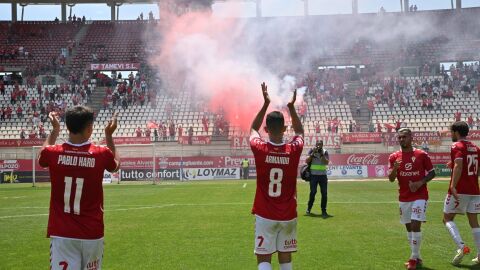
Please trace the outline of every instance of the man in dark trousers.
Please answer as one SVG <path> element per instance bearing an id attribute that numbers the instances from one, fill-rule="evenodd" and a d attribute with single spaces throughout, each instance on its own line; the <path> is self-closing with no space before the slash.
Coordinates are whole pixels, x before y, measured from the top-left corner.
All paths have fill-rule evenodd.
<path id="1" fill-rule="evenodd" d="M 241 163 L 242 167 L 242 173 L 243 179 L 248 179 L 249 177 L 249 160 L 246 158 L 244 158 Z"/>
<path id="2" fill-rule="evenodd" d="M 314 148 L 309 151 L 308 156 L 306 160 L 307 163 L 311 163 L 310 192 L 307 211 L 306 212 L 308 216 L 311 212 L 317 191 L 317 185 L 321 186 L 320 187 L 321 195 L 321 203 L 322 217 L 326 218 L 331 216 L 326 212 L 327 202 L 327 186 L 328 182 L 327 175 L 327 166 L 329 163 L 329 155 L 327 150 L 323 149 L 323 141 L 319 140 Z"/>

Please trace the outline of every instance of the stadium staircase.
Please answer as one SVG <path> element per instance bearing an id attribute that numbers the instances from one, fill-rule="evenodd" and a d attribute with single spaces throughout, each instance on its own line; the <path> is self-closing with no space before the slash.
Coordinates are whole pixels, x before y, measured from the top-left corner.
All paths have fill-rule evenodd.
<path id="1" fill-rule="evenodd" d="M 94 111 L 96 116 L 97 115 L 98 115 L 101 109 L 103 109 L 103 100 L 105 96 L 105 91 L 107 87 L 98 87 L 92 92 L 91 97 L 90 101 L 89 99 L 88 106 L 91 107 Z"/>
<path id="2" fill-rule="evenodd" d="M 76 44 L 80 44 L 84 39 L 87 33 L 89 28 L 90 28 L 90 24 L 81 24 L 81 28 L 75 36 L 74 39 Z M 66 62 L 68 70 L 69 73 L 72 69 L 72 60 L 76 57 L 79 50 L 79 47 L 75 46 L 72 51 L 72 55 L 69 56 Z"/>
<path id="3" fill-rule="evenodd" d="M 368 105 L 365 98 L 361 99 L 360 115 L 357 115 L 356 109 L 357 107 L 357 102 L 355 92 L 358 88 L 362 86 L 360 81 L 350 81 L 348 85 L 345 96 L 345 100 L 349 106 L 354 120 L 360 127 L 360 131 L 367 132 L 370 121 L 370 118 L 368 109 Z"/>

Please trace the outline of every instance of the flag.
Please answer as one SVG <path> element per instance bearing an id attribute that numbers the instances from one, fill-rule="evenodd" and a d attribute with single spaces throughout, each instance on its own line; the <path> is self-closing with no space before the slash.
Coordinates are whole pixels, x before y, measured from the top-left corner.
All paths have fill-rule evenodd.
<path id="1" fill-rule="evenodd" d="M 157 123 L 153 121 L 149 121 L 148 123 L 147 121 L 147 128 L 152 129 L 157 129 L 159 127 Z"/>

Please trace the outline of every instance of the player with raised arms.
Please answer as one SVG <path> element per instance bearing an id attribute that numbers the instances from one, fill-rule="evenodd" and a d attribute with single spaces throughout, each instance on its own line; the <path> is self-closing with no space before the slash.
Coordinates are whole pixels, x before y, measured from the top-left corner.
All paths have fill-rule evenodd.
<path id="1" fill-rule="evenodd" d="M 272 270 L 271 264 L 272 254 L 277 252 L 281 270 L 292 270 L 292 258 L 291 253 L 297 251 L 297 239 L 296 235 L 297 215 L 296 188 L 298 167 L 304 144 L 303 135 L 304 131 L 294 106 L 296 98 L 296 90 L 294 91 L 292 99 L 287 105 L 290 114 L 295 135 L 289 142 L 285 143 L 283 135 L 286 130 L 283 114 L 278 111 L 270 112 L 266 117 L 265 131 L 268 135 L 268 140 L 261 138 L 259 132 L 261 126 L 270 102 L 266 84 L 262 82 L 261 86 L 264 100 L 264 104 L 256 116 L 251 126 L 250 145 L 255 158 L 257 177 L 256 192 L 252 212 L 255 216 L 255 251 L 259 270 Z"/>
<path id="2" fill-rule="evenodd" d="M 465 255 L 470 253 L 470 248 L 464 244 L 458 229 L 454 221 L 456 214 L 466 214 L 469 222 L 477 249 L 480 252 L 480 230 L 477 216 L 480 211 L 480 193 L 478 181 L 478 164 L 480 149 L 474 144 L 466 139 L 469 132 L 468 123 L 461 121 L 454 122 L 450 129 L 453 143 L 451 149 L 451 160 L 449 164 L 452 169 L 451 178 L 448 193 L 444 202 L 444 216 L 443 220 L 445 225 L 454 241 L 457 246 L 456 254 L 452 260 L 452 264 L 459 265 Z M 478 255 L 473 260 L 474 263 L 479 263 Z"/>
<path id="3" fill-rule="evenodd" d="M 410 270 L 415 269 L 422 264 L 420 249 L 422 239 L 421 224 L 426 221 L 426 213 L 428 198 L 428 194 L 427 183 L 435 177 L 435 172 L 430 158 L 426 152 L 412 147 L 412 133 L 410 129 L 406 128 L 402 128 L 398 132 L 397 136 L 401 149 L 393 153 L 389 157 L 389 179 L 391 183 L 398 179 L 399 193 L 400 222 L 405 225 L 407 232 L 407 236 L 411 250 L 411 254 L 409 259 L 405 264 L 406 268 Z"/>
<path id="4" fill-rule="evenodd" d="M 105 127 L 105 136 L 107 147 L 95 145 L 89 141 L 93 131 L 94 113 L 90 108 L 82 106 L 76 106 L 67 110 L 65 116 L 66 125 L 69 133 L 68 141 L 62 144 L 54 145 L 60 131 L 60 126 L 56 113 L 50 113 L 49 118 L 52 125 L 52 131 L 47 138 L 39 155 L 39 162 L 40 166 L 49 168 L 51 180 L 51 193 L 47 234 L 50 239 L 50 269 L 55 270 L 100 270 L 102 265 L 104 228 L 103 215 L 103 190 L 102 186 L 104 171 L 114 172 L 119 169 L 120 163 L 112 136 L 117 126 L 116 113 Z"/>

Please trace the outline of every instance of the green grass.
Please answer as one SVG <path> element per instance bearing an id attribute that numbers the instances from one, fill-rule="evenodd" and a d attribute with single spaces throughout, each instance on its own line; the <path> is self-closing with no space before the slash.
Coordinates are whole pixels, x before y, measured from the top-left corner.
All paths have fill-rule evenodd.
<path id="1" fill-rule="evenodd" d="M 256 269 L 256 261 L 253 253 L 254 233 L 254 217 L 250 214 L 255 188 L 255 181 L 208 181 L 154 185 L 113 184 L 105 186 L 105 242 L 104 269 L 192 269 Z M 299 215 L 298 228 L 298 251 L 294 256 L 294 269 L 404 269 L 403 265 L 410 253 L 404 227 L 399 222 L 396 184 L 381 182 L 337 182 L 331 181 L 329 185 L 329 211 L 334 217 L 327 219 L 303 216 L 308 196 L 308 185 L 302 181 L 298 186 Z M 50 187 L 46 185 L 34 188 L 21 184 L 0 185 L 0 269 L 48 269 L 49 257 L 49 239 L 45 239 Z M 448 185 L 444 180 L 430 183 L 430 202 L 427 214 L 428 221 L 423 227 L 422 254 L 426 269 L 455 269 L 449 263 L 454 254 L 454 243 L 441 222 L 444 196 Z M 459 216 L 456 220 L 464 239 L 475 251 L 473 240 L 465 217 Z M 473 255 L 464 258 L 464 268 L 468 268 Z M 318 194 L 314 212 L 320 212 Z M 276 262 L 273 269 L 279 269 Z"/>

